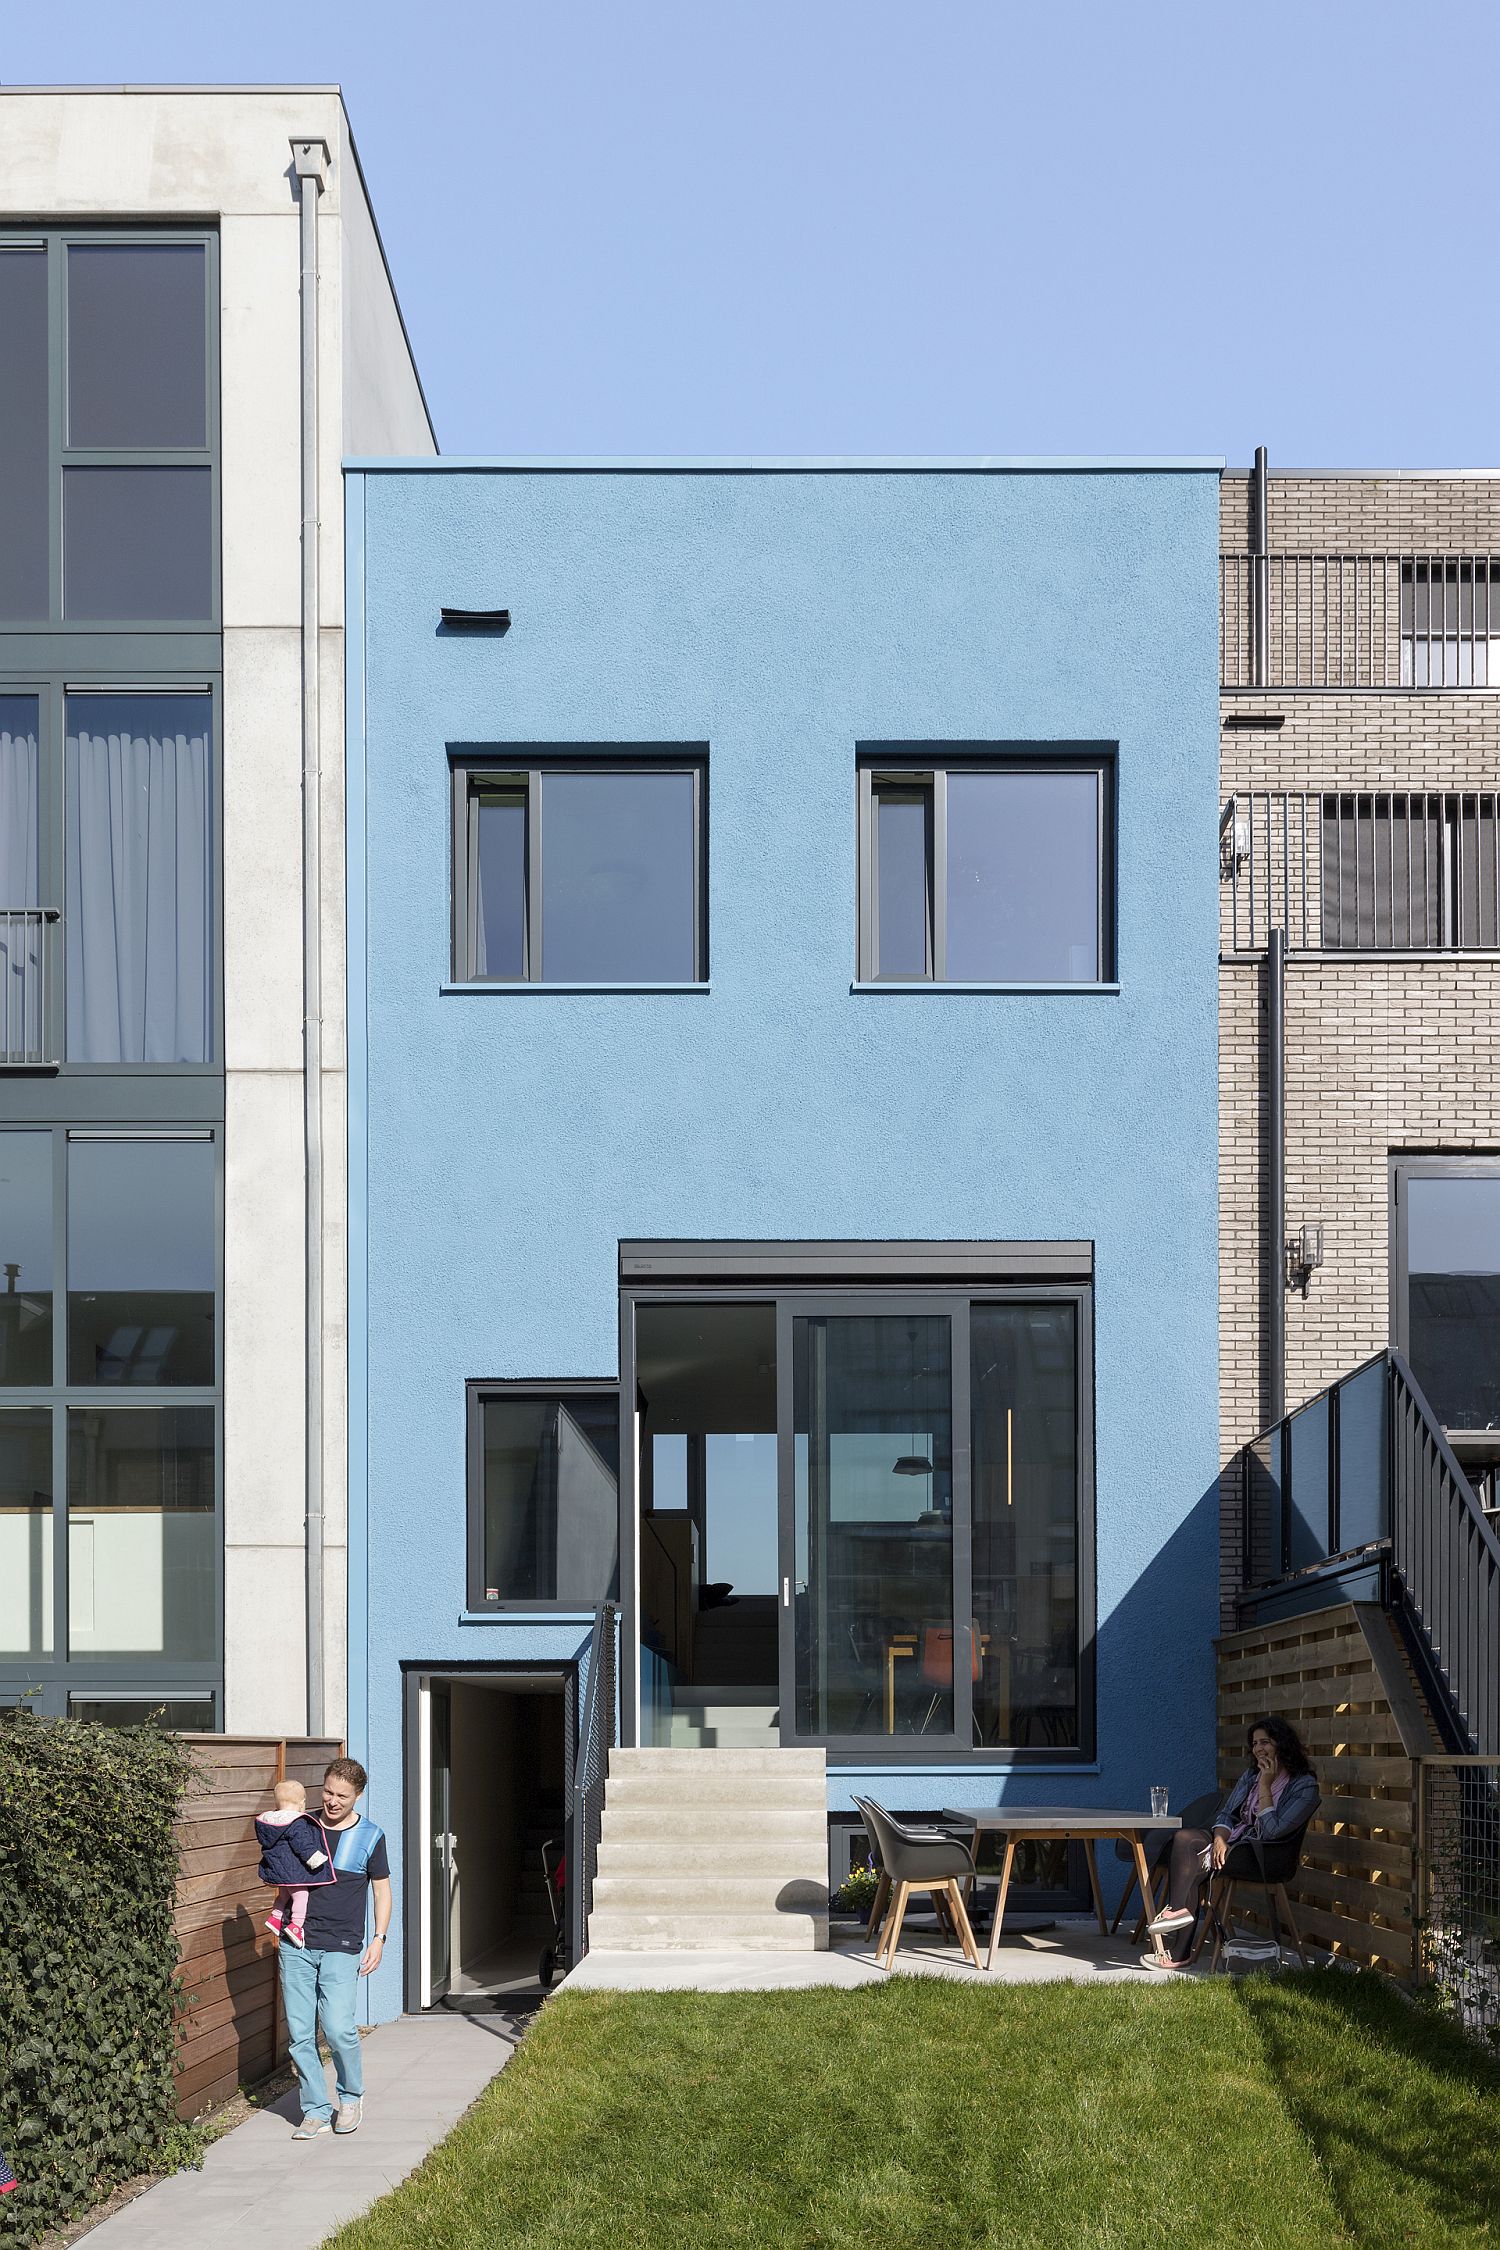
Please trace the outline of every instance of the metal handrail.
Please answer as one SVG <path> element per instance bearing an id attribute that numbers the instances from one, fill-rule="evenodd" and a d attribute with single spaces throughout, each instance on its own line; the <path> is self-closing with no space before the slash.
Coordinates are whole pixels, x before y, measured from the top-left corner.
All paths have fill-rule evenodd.
<path id="1" fill-rule="evenodd" d="M 590 1661 L 574 1769 L 571 1863 L 567 1877 L 570 1914 L 570 1957 L 575 1963 L 587 1951 L 609 1752 L 615 1741 L 616 1697 L 616 1604 L 607 1601 L 596 1608 L 590 1647 Z"/>
<path id="2" fill-rule="evenodd" d="M 0 907 L 0 1065 L 42 1065 L 57 1059 L 48 1051 L 51 1043 L 50 973 L 53 944 L 52 926 L 61 919 L 58 909 Z"/>
<path id="3" fill-rule="evenodd" d="M 1239 1450 L 1243 1573 L 1240 1603 L 1301 1579 L 1367 1566 L 1382 1568 L 1390 1602 L 1455 1748 L 1486 1754 L 1500 1752 L 1500 1542 L 1403 1355 L 1390 1347 L 1302 1403 Z M 1376 1425 L 1367 1383 L 1359 1395 L 1359 1416 L 1345 1431 L 1345 1404 L 1352 1387 L 1382 1368 Z M 1359 1463 L 1374 1462 L 1378 1489 L 1350 1489 Z"/>
<path id="4" fill-rule="evenodd" d="M 1394 550 L 1283 552 L 1263 555 L 1220 553 L 1221 684 L 1228 689 L 1317 690 L 1368 689 L 1421 691 L 1500 687 L 1500 555 Z"/>

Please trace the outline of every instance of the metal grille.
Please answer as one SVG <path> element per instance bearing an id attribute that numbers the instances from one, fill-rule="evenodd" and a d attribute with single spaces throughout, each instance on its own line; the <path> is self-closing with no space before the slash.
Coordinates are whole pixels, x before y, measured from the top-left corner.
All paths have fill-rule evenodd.
<path id="1" fill-rule="evenodd" d="M 1221 875 L 1228 889 L 1223 940 L 1229 953 L 1262 952 L 1271 927 L 1283 927 L 1291 950 L 1411 952 L 1500 949 L 1500 795 L 1493 791 L 1361 790 L 1337 786 L 1308 791 L 1239 793 L 1226 802 L 1220 829 Z"/>
<path id="2" fill-rule="evenodd" d="M 1418 1976 L 1470 2031 L 1500 2040 L 1500 1757 L 1425 1756 L 1417 1761 L 1416 1856 L 1416 1911 Z"/>
<path id="3" fill-rule="evenodd" d="M 13 909 L 0 911 L 0 1064 L 36 1064 L 54 1059 L 46 1053 L 48 1038 L 48 972 L 52 925 L 58 918 L 55 911 Z"/>
<path id="4" fill-rule="evenodd" d="M 1265 618 L 1256 616 L 1257 556 L 1229 553 L 1220 557 L 1221 681 L 1226 688 L 1431 690 L 1500 686 L 1500 557 L 1392 553 L 1278 553 L 1265 557 Z"/>

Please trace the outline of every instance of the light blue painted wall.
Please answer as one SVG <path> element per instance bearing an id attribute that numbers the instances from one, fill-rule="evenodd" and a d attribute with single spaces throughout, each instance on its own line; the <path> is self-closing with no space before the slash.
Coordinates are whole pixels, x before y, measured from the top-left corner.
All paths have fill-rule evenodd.
<path id="1" fill-rule="evenodd" d="M 376 1775 L 369 1808 L 400 1846 L 400 1660 L 451 1662 L 577 1646 L 577 1628 L 463 1624 L 465 1378 L 615 1375 L 620 1237 L 1090 1238 L 1096 1245 L 1098 1772 L 881 1773 L 888 1802 L 1143 1800 L 1151 1781 L 1190 1795 L 1212 1781 L 1216 1531 L 1217 478 L 1212 471 L 447 471 L 413 466 L 349 477 L 351 1189 L 351 1736 Z M 1118 994 L 855 994 L 855 745 L 870 740 L 1118 743 Z M 706 743 L 709 763 L 711 992 L 442 995 L 449 968 L 449 743 Z M 512 609 L 505 639 L 440 636 L 443 604 Z M 396 1948 L 371 1997 L 377 2015 L 401 2005 Z"/>

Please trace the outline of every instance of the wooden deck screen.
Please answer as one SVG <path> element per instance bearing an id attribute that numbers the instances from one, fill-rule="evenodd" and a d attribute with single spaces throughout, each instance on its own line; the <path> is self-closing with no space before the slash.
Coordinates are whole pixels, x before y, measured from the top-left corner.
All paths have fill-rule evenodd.
<path id="1" fill-rule="evenodd" d="M 232 1737 L 204 1734 L 182 1736 L 207 1786 L 184 1801 L 177 1825 L 179 1865 L 175 1919 L 187 2005 L 180 2028 L 177 2080 L 178 2112 L 187 2119 L 269 2074 L 286 2053 L 273 1945 L 263 1925 L 271 1896 L 257 1878 L 259 1851 L 252 1822 L 270 1806 L 274 1782 L 287 1776 L 303 1782 L 313 1811 L 326 1764 L 344 1748 L 337 1738 Z"/>
<path id="2" fill-rule="evenodd" d="M 1293 1723 L 1309 1751 L 1323 1793 L 1320 1816 L 1309 1831 L 1299 1877 L 1288 1889 L 1302 1934 L 1320 1946 L 1408 1981 L 1413 1979 L 1413 1836 L 1416 1757 L 1440 1748 L 1388 1616 L 1376 1605 L 1347 1603 L 1227 1635 L 1218 1642 L 1218 1774 L 1224 1787 L 1246 1766 L 1245 1732 L 1260 1715 L 1281 1714 Z M 1260 1894 L 1245 1890 L 1235 1900 L 1250 1913 Z"/>

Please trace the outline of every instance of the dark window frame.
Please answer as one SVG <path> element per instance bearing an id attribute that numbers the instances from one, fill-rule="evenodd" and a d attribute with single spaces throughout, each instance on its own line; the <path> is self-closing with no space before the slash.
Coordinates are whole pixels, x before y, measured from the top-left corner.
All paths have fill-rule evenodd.
<path id="1" fill-rule="evenodd" d="M 213 666 L 164 666 L 137 680 L 116 677 L 105 665 L 92 680 L 86 666 L 57 664 L 0 672 L 0 693 L 38 700 L 39 899 L 47 948 L 44 1060 L 9 1062 L 0 1055 L 0 1079 L 64 1078 L 70 1082 L 70 1100 L 87 1099 L 77 1089 L 77 1081 L 97 1080 L 102 1122 L 117 1105 L 119 1081 L 132 1075 L 153 1088 L 161 1081 L 222 1083 L 224 1064 L 224 926 L 223 679 L 217 656 Z M 208 878 L 211 889 L 209 974 L 212 999 L 212 1053 L 202 1062 L 82 1062 L 67 1059 L 67 931 L 74 906 L 67 892 L 67 703 L 70 697 L 205 695 L 209 704 L 209 773 L 212 801 Z M 201 1114 L 202 1094 L 189 1086 L 182 1103 L 183 1118 Z M 215 1119 L 223 1116 L 220 1094 Z M 8 1110 L 4 1123 L 18 1121 Z"/>
<path id="2" fill-rule="evenodd" d="M 576 1616 L 591 1615 L 598 1604 L 575 1598 L 487 1595 L 485 1569 L 484 1406 L 492 1400 L 548 1402 L 580 1397 L 619 1402 L 620 1384 L 615 1376 L 596 1379 L 572 1378 L 549 1381 L 539 1379 L 471 1378 L 465 1384 L 466 1564 L 466 1606 L 470 1614 L 534 1613 Z M 623 1555 L 617 1535 L 616 1588 L 623 1577 Z M 619 1601 L 619 1591 L 600 1598 Z"/>
<path id="3" fill-rule="evenodd" d="M 689 990 L 709 983 L 707 745 L 642 745 L 639 751 L 618 744 L 596 752 L 582 745 L 450 746 L 451 983 L 478 991 L 565 991 L 576 988 L 572 980 L 549 983 L 542 974 L 543 840 L 538 805 L 542 778 L 557 774 L 685 774 L 693 781 L 694 973 L 690 979 L 650 979 L 645 989 Z M 525 971 L 519 978 L 476 973 L 474 850 L 476 831 L 469 809 L 484 788 L 525 793 L 526 902 L 525 907 Z M 634 980 L 583 979 L 585 990 L 642 989 Z"/>
<path id="4" fill-rule="evenodd" d="M 1118 828 L 1116 753 L 1112 745 L 1059 745 L 936 743 L 925 745 L 859 745 L 856 757 L 857 791 L 857 982 L 899 989 L 1095 991 L 1111 986 L 1118 975 L 1116 915 Z M 971 983 L 947 977 L 947 783 L 950 776 L 987 774 L 1048 775 L 1091 774 L 1097 782 L 1096 951 L 1092 978 L 1046 982 L 998 977 Z M 899 796 L 915 791 L 928 792 L 927 971 L 921 976 L 882 973 L 879 962 L 879 876 L 878 803 L 883 794 Z"/>
<path id="5" fill-rule="evenodd" d="M 48 611 L 44 617 L 0 621 L 0 634 L 64 630 L 87 637 L 95 634 L 217 632 L 222 614 L 222 537 L 219 288 L 219 240 L 217 228 L 123 222 L 116 225 L 0 226 L 0 250 L 45 255 L 48 275 Z M 68 432 L 67 269 L 69 247 L 130 246 L 157 247 L 176 243 L 202 247 L 205 259 L 204 334 L 206 401 L 205 445 L 198 447 L 87 447 L 71 445 Z M 64 604 L 63 480 L 66 469 L 149 467 L 206 469 L 209 478 L 210 579 L 207 615 L 187 619 L 79 618 L 67 616 Z"/>
<path id="6" fill-rule="evenodd" d="M 1389 1324 L 1392 1344 L 1410 1360 L 1410 1314 L 1408 1258 L 1409 1184 L 1414 1178 L 1475 1178 L 1500 1181 L 1500 1150 L 1425 1154 L 1410 1152 L 1393 1153 L 1389 1159 Z M 1500 1431 L 1456 1426 L 1443 1432 L 1450 1442 L 1465 1448 L 1481 1447 L 1493 1451 L 1500 1446 Z"/>
<path id="7" fill-rule="evenodd" d="M 1074 1278 L 1012 1279 L 1011 1264 L 1024 1245 L 894 1245 L 889 1279 L 849 1279 L 848 1245 L 787 1245 L 781 1278 L 732 1284 L 715 1277 L 714 1245 L 707 1245 L 698 1281 L 684 1272 L 672 1282 L 622 1278 L 620 1293 L 620 1571 L 622 1618 L 622 1739 L 639 1743 L 640 1592 L 637 1566 L 639 1478 L 635 1446 L 635 1311 L 640 1303 L 774 1303 L 778 1330 L 778 1446 L 791 1448 L 791 1320 L 803 1311 L 943 1310 L 953 1315 L 955 1712 L 952 1736 L 798 1735 L 795 1747 L 824 1747 L 831 1768 L 925 1767 L 958 1771 L 1092 1766 L 1097 1761 L 1097 1502 L 1096 1449 L 1097 1371 L 1092 1247 L 1071 1244 Z M 975 1304 L 1065 1301 L 1076 1304 L 1078 1743 L 1071 1746 L 973 1747 L 966 1651 L 972 1580 L 972 1509 L 970 1491 L 969 1308 Z M 926 1248 L 926 1271 L 919 1278 L 901 1252 Z M 757 1245 L 774 1266 L 776 1245 Z M 654 1246 L 631 1244 L 636 1258 Z"/>
<path id="8" fill-rule="evenodd" d="M 52 1139 L 53 1362 L 50 1383 L 7 1386 L 0 1394 L 0 1411 L 37 1407 L 51 1412 L 53 1581 L 52 1649 L 49 1655 L 0 1653 L 0 1698 L 38 1688 L 37 1707 L 53 1714 L 64 1712 L 69 1693 L 101 1697 L 112 1691 L 130 1700 L 147 1691 L 170 1698 L 214 1695 L 222 1712 L 224 1681 L 224 1128 L 222 1123 L 145 1125 L 136 1120 L 34 1124 L 8 1117 L 0 1129 L 46 1132 Z M 210 1138 L 214 1148 L 214 1381 L 203 1386 L 87 1385 L 68 1381 L 67 1149 L 72 1136 L 118 1140 Z M 75 1410 L 147 1411 L 181 1407 L 206 1408 L 212 1413 L 215 1447 L 213 1525 L 215 1654 L 208 1658 L 168 1658 L 157 1652 L 101 1658 L 68 1655 L 68 1416 Z"/>

